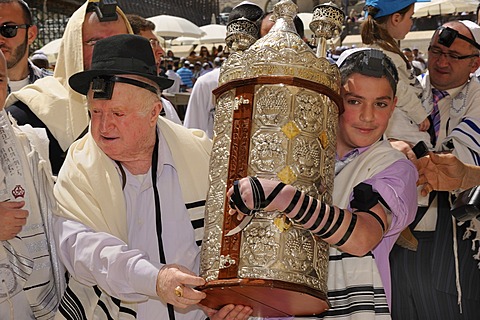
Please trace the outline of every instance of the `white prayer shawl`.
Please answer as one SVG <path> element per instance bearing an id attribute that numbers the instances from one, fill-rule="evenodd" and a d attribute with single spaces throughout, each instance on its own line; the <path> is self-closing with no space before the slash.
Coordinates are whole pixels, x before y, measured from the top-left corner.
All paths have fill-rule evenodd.
<path id="1" fill-rule="evenodd" d="M 65 30 L 60 46 L 57 62 L 55 66 L 54 76 L 46 77 L 38 80 L 33 84 L 27 86 L 16 92 L 11 93 L 6 101 L 5 108 L 19 101 L 25 103 L 30 109 L 47 127 L 58 142 L 63 151 L 67 150 L 70 145 L 81 135 L 87 127 L 89 120 L 86 97 L 71 89 L 68 83 L 69 77 L 76 73 L 84 71 L 82 28 L 88 4 L 88 0 L 71 16 Z M 122 11 L 117 8 L 120 17 L 124 20 L 128 31 L 132 33 L 130 25 Z"/>
<path id="2" fill-rule="evenodd" d="M 2 165 L 0 169 L 2 185 L 2 201 L 7 197 L 15 201 L 24 200 L 26 205 L 22 208 L 30 211 L 26 224 L 15 238 L 2 242 L 0 249 L 0 255 L 3 263 L 7 263 L 16 275 L 17 285 L 17 290 L 9 293 L 14 302 L 14 309 L 15 319 L 26 315 L 25 305 L 16 305 L 14 301 L 23 301 L 16 298 L 16 294 L 25 294 L 27 300 L 30 305 L 31 313 L 35 319 L 51 319 L 56 311 L 65 286 L 64 273 L 63 267 L 57 260 L 56 248 L 52 231 L 52 215 L 56 207 L 53 195 L 53 177 L 48 159 L 48 141 L 44 129 L 34 129 L 29 126 L 17 127 L 14 122 L 11 126 L 5 110 L 0 110 L 0 119 L 2 135 Z M 0 302 L 3 302 L 10 297 L 1 297 Z M 3 194 L 3 188 L 7 188 L 7 193 Z"/>
<path id="3" fill-rule="evenodd" d="M 453 149 L 452 153 L 458 157 L 462 162 L 476 165 L 480 165 L 480 109 L 478 104 L 480 100 L 480 82 L 470 79 L 452 98 L 451 105 L 449 109 L 448 130 L 444 139 L 439 143 L 437 143 L 436 150 L 440 151 L 451 148 L 446 145 L 453 142 Z M 480 261 L 480 222 L 474 219 L 469 222 L 470 224 L 466 232 L 463 236 L 463 239 L 471 239 L 472 243 L 472 250 L 476 251 L 474 258 Z M 426 93 L 422 100 L 427 110 L 433 108 L 432 101 L 432 89 L 428 73 L 421 81 Z M 458 90 L 451 89 L 450 91 L 457 92 Z M 441 130 L 445 124 L 441 123 Z M 442 122 L 444 122 L 444 118 L 442 117 Z"/>
<path id="4" fill-rule="evenodd" d="M 346 254 L 334 247 L 330 246 L 327 284 L 329 300 L 332 305 L 332 312 L 328 311 L 323 315 L 323 319 L 390 319 L 389 309 L 381 278 L 373 255 L 366 255 L 361 258 Z M 333 196 L 333 204 L 341 208 L 349 208 L 351 194 L 355 186 L 385 169 L 397 160 L 405 158 L 403 154 L 394 150 L 385 139 L 372 145 L 368 150 L 361 154 L 343 168 L 335 178 Z"/>
<path id="5" fill-rule="evenodd" d="M 106 232 L 119 238 L 128 244 L 128 234 L 125 201 L 122 189 L 122 184 L 114 162 L 99 149 L 90 133 L 75 142 L 70 148 L 54 189 L 54 193 L 60 208 L 59 216 L 80 222 L 98 232 Z M 211 147 L 211 142 L 201 130 L 190 130 L 159 117 L 157 125 L 170 148 L 182 191 L 182 195 L 187 205 L 205 200 L 208 188 L 208 169 Z M 65 299 L 75 296 L 79 299 L 86 315 L 86 319 L 98 319 L 93 317 L 98 313 L 99 319 L 104 319 L 106 313 L 97 306 L 98 300 L 102 300 L 107 306 L 108 311 L 114 319 L 135 319 L 136 304 L 123 301 L 110 297 L 99 288 L 84 285 L 70 277 L 66 294 L 62 300 L 62 304 L 78 311 L 75 303 Z M 190 220 L 194 221 L 203 219 L 204 211 L 204 205 L 189 209 Z M 203 227 L 195 230 L 195 239 L 199 242 L 203 237 Z M 65 319 L 58 313 L 56 319 Z M 79 315 L 76 319 L 84 319 Z"/>

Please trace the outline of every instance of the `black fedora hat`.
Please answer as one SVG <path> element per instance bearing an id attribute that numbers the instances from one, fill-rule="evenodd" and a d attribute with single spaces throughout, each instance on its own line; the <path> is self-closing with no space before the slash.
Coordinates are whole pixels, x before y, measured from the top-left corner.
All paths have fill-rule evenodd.
<path id="1" fill-rule="evenodd" d="M 143 77 L 155 82 L 162 89 L 169 88 L 174 82 L 166 77 L 157 76 L 157 72 L 155 60 L 150 43 L 147 39 L 137 35 L 127 34 L 122 34 L 105 38 L 96 42 L 93 52 L 91 66 L 90 70 L 88 70 L 74 74 L 69 79 L 69 84 L 72 89 L 82 94 L 87 95 L 92 80 L 97 77 L 115 75 L 135 75 Z"/>

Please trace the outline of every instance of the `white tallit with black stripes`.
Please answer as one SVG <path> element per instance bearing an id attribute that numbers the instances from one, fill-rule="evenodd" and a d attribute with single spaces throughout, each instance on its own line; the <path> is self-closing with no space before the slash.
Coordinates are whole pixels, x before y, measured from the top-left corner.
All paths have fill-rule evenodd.
<path id="1" fill-rule="evenodd" d="M 37 135 L 39 130 L 25 125 L 21 130 L 17 127 L 11 125 L 6 113 L 3 109 L 0 113 L 0 156 L 1 160 L 0 173 L 0 201 L 25 201 L 24 209 L 29 211 L 27 222 L 20 233 L 12 239 L 3 241 L 0 247 L 0 267 L 2 276 L 7 278 L 1 280 L 7 280 L 0 290 L 0 319 L 53 319 L 58 306 L 64 285 L 64 280 L 62 269 L 57 260 L 51 229 L 51 221 L 55 203 L 53 196 L 53 179 L 48 158 L 48 141 L 46 134 L 43 140 Z M 9 307 L 13 304 L 13 310 Z"/>
<path id="2" fill-rule="evenodd" d="M 342 252 L 331 245 L 329 255 L 328 278 L 328 298 L 332 308 L 323 315 L 322 319 L 390 319 L 390 313 L 381 278 L 373 254 L 370 253 L 362 257 L 358 257 Z M 339 172 L 335 178 L 333 197 L 334 204 L 341 208 L 349 208 L 350 194 L 355 186 L 383 170 L 397 160 L 403 158 L 403 154 L 394 151 L 386 140 L 381 140 L 374 144 L 366 151 L 358 156 Z"/>
<path id="3" fill-rule="evenodd" d="M 79 221 L 95 231 L 106 232 L 119 238 L 128 244 L 127 214 L 121 180 L 113 161 L 104 154 L 95 143 L 90 132 L 71 146 L 55 187 L 55 194 L 60 208 L 59 215 L 71 220 Z M 205 200 L 208 188 L 208 166 L 211 148 L 211 142 L 203 131 L 187 129 L 163 118 L 159 117 L 157 125 L 166 141 L 171 152 L 182 191 L 182 195 L 195 231 L 195 239 L 199 246 L 203 237 Z M 136 319 L 137 304 L 110 297 L 101 287 L 85 285 L 70 276 L 65 294 L 62 299 L 58 314 L 55 319 L 67 319 L 71 320 Z M 84 201 L 75 201 L 71 199 L 81 199 Z M 81 190 L 75 186 L 81 186 Z"/>

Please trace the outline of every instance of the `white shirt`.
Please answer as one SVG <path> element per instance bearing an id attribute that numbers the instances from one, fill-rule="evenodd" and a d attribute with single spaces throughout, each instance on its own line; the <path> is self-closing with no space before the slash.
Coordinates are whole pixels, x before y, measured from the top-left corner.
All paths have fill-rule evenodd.
<path id="1" fill-rule="evenodd" d="M 17 91 L 29 84 L 29 77 L 27 77 L 21 80 L 15 81 L 10 80 L 8 83 L 12 92 Z"/>
<path id="2" fill-rule="evenodd" d="M 170 93 L 176 93 L 180 92 L 180 86 L 182 83 L 181 77 L 174 71 L 172 70 L 167 70 L 166 72 L 166 76 L 170 79 L 174 81 L 173 85 L 169 88 L 165 89 L 165 92 Z"/>
<path id="3" fill-rule="evenodd" d="M 176 123 L 180 125 L 182 125 L 182 123 L 175 108 L 174 107 L 171 102 L 164 98 L 161 98 L 162 105 L 165 111 L 165 118 L 169 119 L 171 121 Z"/>
<path id="4" fill-rule="evenodd" d="M 55 228 L 59 236 L 60 255 L 69 272 L 81 282 L 92 285 L 97 284 L 113 296 L 126 300 L 138 302 L 137 320 L 168 319 L 167 306 L 156 295 L 156 278 L 161 267 L 155 221 L 154 193 L 151 181 L 151 170 L 142 177 L 135 177 L 125 169 L 127 180 L 124 192 L 126 202 L 129 245 L 109 234 L 93 231 L 81 223 L 56 217 Z M 160 136 L 157 183 L 161 207 L 163 241 L 167 263 L 174 263 L 182 265 L 198 274 L 199 270 L 199 258 L 200 251 L 194 240 L 194 232 L 183 199 L 178 178 L 169 149 L 164 139 Z M 176 320 L 204 320 L 207 316 L 195 306 L 188 310 L 175 310 Z"/>
<path id="5" fill-rule="evenodd" d="M 218 84 L 220 72 L 220 68 L 217 68 L 198 78 L 193 87 L 187 108 L 184 121 L 184 126 L 188 128 L 193 128 L 200 129 L 206 132 L 209 138 L 213 138 L 214 120 L 215 109 L 214 96 L 212 91 L 218 87 Z"/>
<path id="6" fill-rule="evenodd" d="M 459 99 L 460 103 L 454 106 L 453 99 L 458 96 L 460 92 L 464 89 L 464 85 L 459 87 L 446 90 L 449 94 L 438 102 L 438 106 L 440 113 L 440 128 L 435 149 L 435 151 L 442 151 L 442 143 L 446 138 L 459 123 L 463 117 L 468 117 L 480 119 L 480 108 L 478 108 L 478 99 L 480 96 L 480 89 L 477 83 L 471 83 L 466 96 L 462 99 Z M 437 215 L 437 201 L 435 199 L 420 222 L 419 222 L 415 228 L 416 231 L 434 231 L 436 227 Z M 462 162 L 468 162 L 467 159 L 462 159 L 457 153 L 456 155 Z"/>

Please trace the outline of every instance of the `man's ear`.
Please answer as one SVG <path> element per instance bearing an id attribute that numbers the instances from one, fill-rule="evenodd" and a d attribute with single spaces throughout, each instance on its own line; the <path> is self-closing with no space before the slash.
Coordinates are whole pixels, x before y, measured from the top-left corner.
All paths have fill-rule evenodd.
<path id="1" fill-rule="evenodd" d="M 475 73 L 475 72 L 480 66 L 480 57 L 476 57 L 472 63 L 471 69 L 470 73 Z"/>
<path id="2" fill-rule="evenodd" d="M 38 29 L 36 25 L 32 25 L 32 26 L 28 28 L 28 44 L 31 45 L 37 37 L 38 31 Z"/>
<path id="3" fill-rule="evenodd" d="M 154 107 L 152 108 L 150 121 L 152 125 L 156 125 L 157 119 L 160 115 L 161 110 L 163 109 L 163 105 L 160 99 L 159 101 L 155 102 Z"/>

